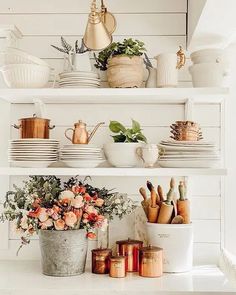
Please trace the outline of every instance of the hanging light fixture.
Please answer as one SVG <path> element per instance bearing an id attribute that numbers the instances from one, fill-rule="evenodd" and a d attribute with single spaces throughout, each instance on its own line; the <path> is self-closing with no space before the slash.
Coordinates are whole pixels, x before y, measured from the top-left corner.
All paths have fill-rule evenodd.
<path id="1" fill-rule="evenodd" d="M 107 11 L 107 7 L 104 5 L 104 1 L 102 0 L 101 1 L 101 10 L 100 14 L 102 21 L 106 27 L 109 33 L 111 34 L 115 31 L 116 27 L 116 20 L 113 14 Z"/>
<path id="2" fill-rule="evenodd" d="M 83 42 L 86 47 L 91 50 L 102 50 L 110 45 L 112 41 L 112 37 L 109 33 L 105 25 L 102 20 L 101 15 L 97 10 L 96 4 L 96 0 L 93 0 L 91 6 L 91 11 L 88 18 L 88 22 L 87 25 L 83 39 Z"/>

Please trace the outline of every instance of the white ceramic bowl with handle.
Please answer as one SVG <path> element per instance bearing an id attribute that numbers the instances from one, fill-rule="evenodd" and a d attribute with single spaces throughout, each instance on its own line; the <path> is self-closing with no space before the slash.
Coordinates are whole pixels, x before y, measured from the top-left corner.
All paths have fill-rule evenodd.
<path id="1" fill-rule="evenodd" d="M 225 59 L 224 49 L 210 48 L 208 49 L 203 49 L 193 52 L 190 56 L 191 60 L 194 64 L 207 63 L 216 63 L 223 62 L 223 59 Z"/>
<path id="2" fill-rule="evenodd" d="M 41 88 L 45 87 L 48 82 L 50 75 L 50 69 L 48 66 L 32 64 L 12 64 L 10 65 L 6 65 L 4 66 L 0 69 L 3 75 L 4 80 L 6 84 L 9 88 Z"/>

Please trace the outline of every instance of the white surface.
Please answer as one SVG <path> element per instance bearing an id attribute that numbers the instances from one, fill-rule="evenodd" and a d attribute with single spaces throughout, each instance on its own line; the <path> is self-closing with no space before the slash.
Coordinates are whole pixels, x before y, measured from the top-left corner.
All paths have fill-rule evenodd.
<path id="1" fill-rule="evenodd" d="M 0 262 L 0 291 L 1 295 L 63 295 L 67 294 L 74 295 L 82 293 L 90 295 L 91 294 L 103 295 L 114 294 L 146 294 L 150 295 L 159 294 L 166 294 L 179 295 L 183 292 L 189 292 L 183 294 L 208 294 L 204 292 L 215 292 L 212 294 L 228 294 L 228 292 L 235 294 L 236 290 L 219 269 L 214 266 L 205 266 L 195 267 L 190 273 L 174 274 L 165 274 L 160 278 L 154 278 L 150 279 L 140 277 L 136 274 L 128 274 L 126 278 L 120 279 L 113 279 L 106 275 L 99 275 L 91 274 L 90 270 L 84 274 L 76 277 L 60 278 L 48 277 L 41 274 L 40 264 L 37 260 L 33 262 Z"/>
<path id="2" fill-rule="evenodd" d="M 183 103 L 189 98 L 196 99 L 197 102 L 218 102 L 223 100 L 225 96 L 229 93 L 227 88 L 201 88 L 197 89 L 191 88 L 160 88 L 152 89 L 154 88 L 113 89 L 51 89 L 42 89 L 0 89 L 0 97 L 12 103 L 32 103 L 34 97 L 40 98 L 43 102 L 48 103 L 103 103 L 119 104 L 124 103 L 166 103 L 170 102 Z"/>

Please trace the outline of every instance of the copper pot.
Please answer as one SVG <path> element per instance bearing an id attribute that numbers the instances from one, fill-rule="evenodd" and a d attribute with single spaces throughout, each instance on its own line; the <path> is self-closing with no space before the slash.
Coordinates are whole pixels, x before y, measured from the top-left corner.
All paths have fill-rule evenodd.
<path id="1" fill-rule="evenodd" d="M 107 249 L 99 248 L 98 249 L 94 249 L 90 252 L 92 252 L 92 273 L 99 274 L 107 274 L 109 273 L 110 265 L 110 259 L 109 259 L 112 254 L 112 250 L 111 249 Z"/>
<path id="2" fill-rule="evenodd" d="M 39 118 L 34 115 L 33 117 L 27 118 L 18 119 L 19 125 L 14 124 L 13 127 L 20 130 L 20 138 L 35 138 L 48 139 L 49 137 L 49 130 L 53 129 L 56 126 L 50 126 L 50 120 L 48 119 Z"/>
<path id="3" fill-rule="evenodd" d="M 144 247 L 140 249 L 139 254 L 139 275 L 145 277 L 158 277 L 162 276 L 163 272 L 163 249 L 158 247 L 156 247 L 149 245 L 148 247 Z"/>
<path id="4" fill-rule="evenodd" d="M 129 238 L 127 239 L 129 240 L 118 241 L 116 242 L 118 246 L 117 252 L 126 257 L 126 271 L 129 272 L 137 272 L 139 268 L 139 249 L 143 246 L 143 242 L 138 240 L 133 240 Z"/>

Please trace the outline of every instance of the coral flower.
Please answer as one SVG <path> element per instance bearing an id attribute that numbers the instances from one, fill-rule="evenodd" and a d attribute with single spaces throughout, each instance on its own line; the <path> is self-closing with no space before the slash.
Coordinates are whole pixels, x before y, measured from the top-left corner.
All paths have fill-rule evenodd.
<path id="1" fill-rule="evenodd" d="M 64 216 L 65 224 L 70 227 L 74 227 L 74 225 L 75 225 L 77 221 L 77 217 L 76 217 L 75 213 L 70 211 L 71 212 L 68 212 L 64 213 Z"/>
<path id="2" fill-rule="evenodd" d="M 95 239 L 96 238 L 96 234 L 92 232 L 88 232 L 87 234 L 87 238 L 91 240 Z"/>
<path id="3" fill-rule="evenodd" d="M 38 218 L 41 222 L 45 222 L 49 217 L 49 215 L 47 213 L 47 209 L 45 208 L 40 208 L 40 209 L 39 213 Z"/>
<path id="4" fill-rule="evenodd" d="M 83 186 L 73 186 L 72 188 L 72 192 L 75 194 L 84 194 L 86 192 L 86 188 Z"/>
<path id="5" fill-rule="evenodd" d="M 63 219 L 59 219 L 53 222 L 56 230 L 64 230 L 65 226 L 65 221 Z"/>
<path id="6" fill-rule="evenodd" d="M 41 200 L 40 198 L 36 198 L 32 204 L 32 207 L 37 208 L 40 206 Z"/>
<path id="7" fill-rule="evenodd" d="M 92 198 L 88 193 L 85 193 L 84 196 L 83 196 L 85 201 L 89 202 L 93 199 Z"/>
<path id="8" fill-rule="evenodd" d="M 75 198 L 71 200 L 71 206 L 72 206 L 78 209 L 79 208 L 83 207 L 84 203 L 83 201 L 83 197 L 82 196 L 79 196 L 75 197 Z"/>
<path id="9" fill-rule="evenodd" d="M 31 210 L 28 214 L 28 216 L 34 218 L 38 218 L 39 216 L 39 214 L 41 209 L 39 206 L 36 210 L 32 211 Z"/>
<path id="10" fill-rule="evenodd" d="M 104 204 L 104 200 L 100 198 L 97 198 L 95 201 L 95 205 L 99 207 L 100 207 Z"/>
<path id="11" fill-rule="evenodd" d="M 98 221 L 97 220 L 98 215 L 93 213 L 90 213 L 88 216 L 88 220 L 94 222 Z"/>

